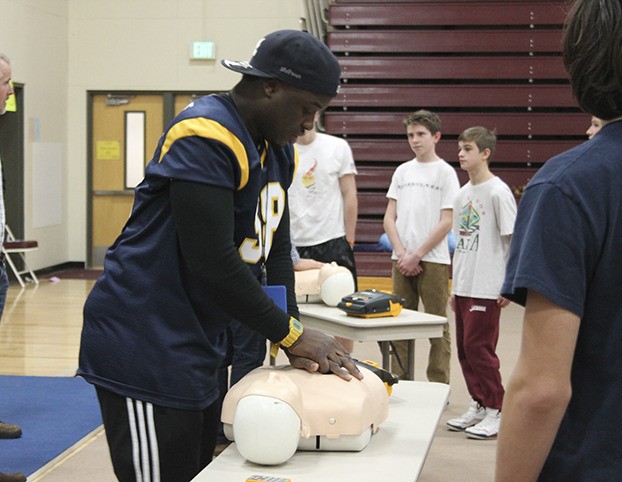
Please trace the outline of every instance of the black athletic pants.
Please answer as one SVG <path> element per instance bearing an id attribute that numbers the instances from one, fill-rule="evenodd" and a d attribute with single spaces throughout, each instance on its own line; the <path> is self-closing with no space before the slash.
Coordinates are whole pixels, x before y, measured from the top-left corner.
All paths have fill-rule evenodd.
<path id="1" fill-rule="evenodd" d="M 354 254 L 352 249 L 344 236 L 344 237 L 334 239 L 318 245 L 313 246 L 301 247 L 295 246 L 301 258 L 314 259 L 321 262 L 327 263 L 334 262 L 346 268 L 352 273 L 354 280 L 356 290 L 358 285 Z"/>
<path id="2" fill-rule="evenodd" d="M 107 390 L 97 387 L 97 393 L 101 409 L 105 430 L 115 474 L 120 482 L 187 482 L 196 476 L 212 459 L 215 446 L 219 416 L 218 403 L 216 402 L 203 411 L 178 410 L 154 405 L 149 403 L 120 396 Z"/>

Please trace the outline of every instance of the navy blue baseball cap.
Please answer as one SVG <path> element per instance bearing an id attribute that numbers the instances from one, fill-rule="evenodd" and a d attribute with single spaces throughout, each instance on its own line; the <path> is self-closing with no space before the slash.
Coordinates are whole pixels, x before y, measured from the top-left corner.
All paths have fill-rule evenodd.
<path id="1" fill-rule="evenodd" d="M 280 30 L 267 35 L 258 42 L 250 61 L 243 61 L 221 60 L 222 65 L 229 69 L 242 74 L 268 78 L 276 78 L 290 85 L 322 95 L 335 96 L 338 92 L 340 73 L 340 67 L 336 58 L 324 43 L 308 32 L 295 30 Z"/>

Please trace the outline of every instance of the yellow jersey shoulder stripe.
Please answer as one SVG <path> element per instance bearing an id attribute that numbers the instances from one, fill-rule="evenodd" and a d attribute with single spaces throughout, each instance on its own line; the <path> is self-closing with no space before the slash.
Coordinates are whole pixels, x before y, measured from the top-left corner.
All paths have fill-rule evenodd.
<path id="1" fill-rule="evenodd" d="M 185 137 L 197 136 L 218 141 L 230 148 L 233 152 L 239 164 L 240 172 L 240 182 L 238 190 L 243 188 L 247 184 L 249 176 L 249 166 L 248 157 L 243 144 L 238 137 L 229 130 L 216 121 L 202 117 L 197 117 L 181 121 L 169 129 L 162 147 L 158 161 L 160 162 L 170 149 L 174 142 Z"/>

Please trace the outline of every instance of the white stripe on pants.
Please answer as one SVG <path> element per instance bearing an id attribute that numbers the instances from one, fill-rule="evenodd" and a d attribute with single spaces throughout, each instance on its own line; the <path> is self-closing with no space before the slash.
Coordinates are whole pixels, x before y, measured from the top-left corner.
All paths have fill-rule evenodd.
<path id="1" fill-rule="evenodd" d="M 137 482 L 160 482 L 158 446 L 153 415 L 153 404 L 127 398 L 126 399 L 129 426 L 131 437 L 133 461 Z"/>

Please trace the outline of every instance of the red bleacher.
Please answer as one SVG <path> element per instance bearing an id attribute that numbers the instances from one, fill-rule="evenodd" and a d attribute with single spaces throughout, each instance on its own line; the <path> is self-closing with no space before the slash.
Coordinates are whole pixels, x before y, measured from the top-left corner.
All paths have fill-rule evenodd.
<path id="1" fill-rule="evenodd" d="M 344 137 L 352 148 L 358 169 L 359 211 L 356 243 L 369 248 L 383 232 L 382 221 L 387 201 L 385 196 L 393 172 L 398 165 L 414 156 L 407 143 L 402 120 L 410 112 L 422 108 L 436 111 L 442 119 L 442 138 L 437 149 L 439 155 L 456 167 L 461 183 L 467 179 L 457 164 L 457 135 L 468 126 L 483 125 L 496 131 L 498 143 L 491 169 L 509 185 L 518 197 L 525 185 L 548 158 L 584 140 L 590 117 L 581 112 L 573 98 L 561 55 L 562 26 L 566 2 L 550 0 L 516 2 L 507 0 L 487 1 L 464 0 L 406 1 L 335 0 L 329 6 L 327 44 L 339 59 L 342 70 L 342 88 L 325 113 L 323 123 L 327 133 Z M 390 276 L 389 253 L 356 252 L 357 269 L 360 276 Z"/>

